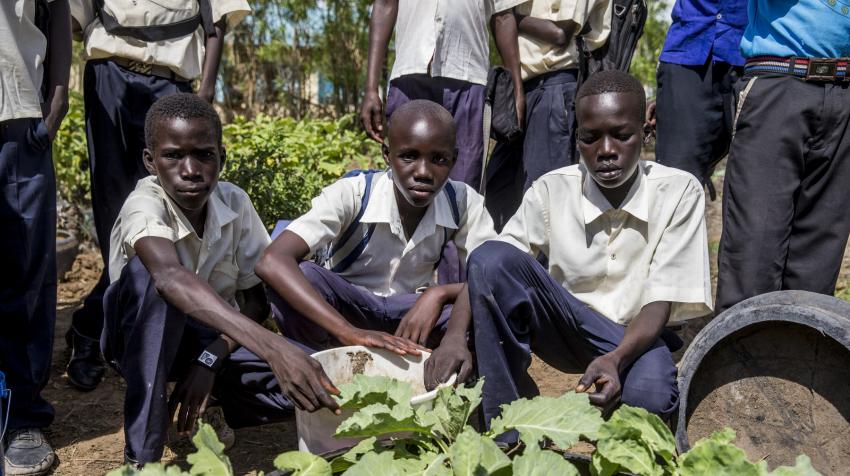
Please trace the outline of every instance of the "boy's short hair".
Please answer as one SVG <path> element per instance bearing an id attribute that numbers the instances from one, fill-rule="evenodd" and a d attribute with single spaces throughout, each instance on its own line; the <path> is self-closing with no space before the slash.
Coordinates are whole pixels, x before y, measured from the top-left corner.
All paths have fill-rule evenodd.
<path id="1" fill-rule="evenodd" d="M 412 115 L 417 118 L 422 117 L 426 117 L 436 119 L 441 123 L 449 125 L 452 137 L 452 141 L 455 141 L 456 128 L 453 117 L 447 109 L 438 103 L 429 100 L 417 99 L 403 104 L 396 109 L 391 116 L 388 122 L 388 135 L 394 124 L 405 119 L 410 119 Z"/>
<path id="2" fill-rule="evenodd" d="M 150 108 L 145 118 L 144 133 L 146 148 L 153 150 L 156 146 L 156 135 L 158 127 L 167 119 L 192 119 L 199 118 L 208 122 L 214 131 L 219 145 L 222 143 L 222 125 L 219 115 L 209 103 L 192 93 L 177 93 L 160 98 Z"/>
<path id="3" fill-rule="evenodd" d="M 639 110 L 635 112 L 639 120 L 643 123 L 645 117 L 646 101 L 645 93 L 642 85 L 638 79 L 628 73 L 617 70 L 607 70 L 598 72 L 590 76 L 580 88 L 576 96 L 575 102 L 578 104 L 579 100 L 585 97 L 608 93 L 621 93 L 633 95 L 639 99 Z"/>

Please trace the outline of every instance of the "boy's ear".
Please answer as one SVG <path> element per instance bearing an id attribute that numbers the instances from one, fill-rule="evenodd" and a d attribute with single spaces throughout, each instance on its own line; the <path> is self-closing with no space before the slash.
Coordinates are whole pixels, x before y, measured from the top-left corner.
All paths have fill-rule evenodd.
<path id="1" fill-rule="evenodd" d="M 226 161 L 226 150 L 225 148 L 222 144 L 220 147 L 220 172 L 223 171 Z"/>
<path id="2" fill-rule="evenodd" d="M 389 148 L 387 144 L 386 143 L 382 143 L 381 145 L 382 155 L 385 163 L 388 167 L 390 165 L 389 154 Z"/>
<path id="3" fill-rule="evenodd" d="M 143 151 L 143 162 L 146 169 L 151 175 L 158 175 L 154 164 L 154 157 L 153 153 L 150 149 L 146 148 Z"/>

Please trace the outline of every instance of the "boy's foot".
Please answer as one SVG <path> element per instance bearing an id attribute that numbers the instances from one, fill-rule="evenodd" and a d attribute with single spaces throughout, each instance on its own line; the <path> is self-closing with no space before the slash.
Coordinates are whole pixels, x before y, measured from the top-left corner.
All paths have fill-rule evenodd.
<path id="1" fill-rule="evenodd" d="M 71 356 L 66 371 L 70 382 L 76 387 L 81 390 L 88 391 L 94 390 L 98 385 L 102 379 L 105 372 L 105 368 L 103 360 L 100 353 L 99 342 L 83 336 L 71 329 L 66 333 L 66 341 L 71 351 Z"/>
<path id="2" fill-rule="evenodd" d="M 9 430 L 6 439 L 7 443 L 5 451 L 5 474 L 9 476 L 36 476 L 44 474 L 50 470 L 55 458 L 55 454 L 52 448 L 43 435 L 40 429 L 31 428 L 29 429 Z"/>
<path id="3" fill-rule="evenodd" d="M 225 420 L 222 408 L 218 406 L 211 407 L 208 407 L 201 417 L 202 421 L 210 425 L 216 433 L 219 439 L 224 445 L 224 450 L 226 451 L 232 448 L 235 443 L 235 433 L 232 428 L 229 427 Z"/>

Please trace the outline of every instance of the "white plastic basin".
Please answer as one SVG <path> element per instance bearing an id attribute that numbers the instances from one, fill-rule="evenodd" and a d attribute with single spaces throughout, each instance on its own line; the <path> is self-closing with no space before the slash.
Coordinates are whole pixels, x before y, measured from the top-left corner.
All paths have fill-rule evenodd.
<path id="1" fill-rule="evenodd" d="M 436 396 L 437 388 L 427 393 L 424 386 L 424 363 L 430 355 L 427 351 L 418 356 L 408 355 L 402 356 L 383 349 L 369 348 L 361 346 L 346 346 L 322 351 L 311 355 L 323 365 L 325 372 L 334 384 L 338 386 L 352 381 L 354 375 L 359 374 L 370 376 L 384 376 L 410 383 L 413 387 L 413 396 L 410 404 L 415 407 L 426 405 L 430 408 Z M 319 455 L 353 446 L 360 440 L 359 438 L 339 439 L 332 437 L 339 424 L 354 413 L 350 410 L 344 410 L 340 416 L 326 409 L 322 409 L 315 412 L 296 410 L 296 420 L 299 450 Z M 451 385 L 454 381 L 454 375 L 446 385 Z"/>

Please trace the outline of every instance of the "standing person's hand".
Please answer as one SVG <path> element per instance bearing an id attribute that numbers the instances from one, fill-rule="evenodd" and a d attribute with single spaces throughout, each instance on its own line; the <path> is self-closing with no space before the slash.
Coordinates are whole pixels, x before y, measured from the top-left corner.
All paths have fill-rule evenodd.
<path id="1" fill-rule="evenodd" d="M 369 137 L 379 143 L 383 142 L 383 117 L 384 115 L 383 104 L 377 91 L 368 91 L 365 95 L 361 106 L 360 119 L 363 127 Z"/>
<path id="2" fill-rule="evenodd" d="M 331 395 L 338 395 L 339 391 L 326 375 L 320 363 L 308 355 L 298 347 L 288 342 L 284 338 L 277 336 L 269 352 L 269 358 L 265 358 L 276 378 L 284 395 L 288 398 L 300 409 L 311 412 L 315 411 L 321 408 L 326 408 L 338 414 L 342 413 L 338 405 Z"/>
<path id="3" fill-rule="evenodd" d="M 525 124 L 524 122 L 526 105 L 525 98 L 525 93 L 521 88 L 519 91 L 515 91 L 515 104 L 517 115 L 517 124 L 520 129 L 525 133 Z"/>
<path id="4" fill-rule="evenodd" d="M 63 88 L 56 88 L 52 96 L 48 98 L 46 102 L 42 105 L 43 120 L 48 132 L 48 136 L 51 142 L 54 140 L 63 119 L 68 112 L 69 106 L 67 90 Z"/>
<path id="5" fill-rule="evenodd" d="M 440 316 L 444 305 L 444 300 L 439 292 L 439 288 L 427 288 L 418 298 L 411 309 L 403 317 L 395 333 L 396 336 L 406 339 L 424 346 L 429 336 Z"/>
<path id="6" fill-rule="evenodd" d="M 177 411 L 177 431 L 181 434 L 188 434 L 193 430 L 195 422 L 205 410 L 215 381 L 215 374 L 213 370 L 196 363 L 194 363 L 184 378 L 178 382 L 169 399 L 169 421 L 173 421 L 174 416 Z"/>
<path id="7" fill-rule="evenodd" d="M 619 374 L 619 363 L 616 358 L 609 353 L 596 358 L 588 366 L 584 374 L 581 378 L 575 390 L 578 393 L 589 392 L 588 396 L 591 403 L 601 407 L 606 411 L 611 408 L 619 402 L 622 389 Z"/>

